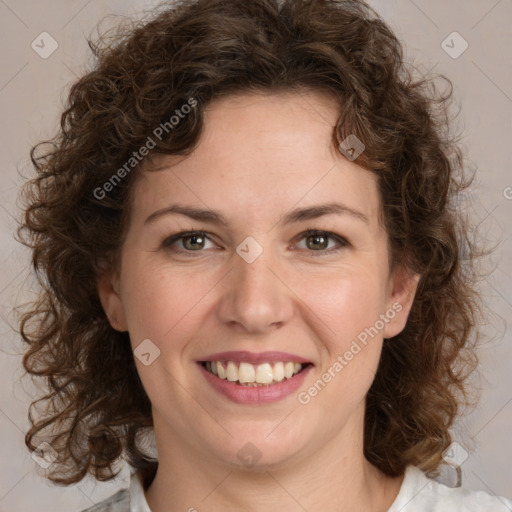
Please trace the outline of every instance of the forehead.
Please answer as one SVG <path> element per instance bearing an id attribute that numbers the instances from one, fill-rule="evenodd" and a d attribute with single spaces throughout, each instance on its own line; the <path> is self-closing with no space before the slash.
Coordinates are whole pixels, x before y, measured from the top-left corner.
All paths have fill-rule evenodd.
<path id="1" fill-rule="evenodd" d="M 178 199 L 182 203 L 240 214 L 242 208 L 245 221 L 272 217 L 296 206 L 308 206 L 324 202 L 341 201 L 349 207 L 360 210 L 370 218 L 377 218 L 380 207 L 376 176 L 346 159 L 332 144 L 333 131 L 341 108 L 333 98 L 318 92 L 276 94 L 248 93 L 226 97 L 211 103 L 205 110 L 203 134 L 195 150 L 187 157 L 162 155 L 152 159 L 152 166 L 143 172 L 134 192 L 134 213 L 146 214 Z"/>

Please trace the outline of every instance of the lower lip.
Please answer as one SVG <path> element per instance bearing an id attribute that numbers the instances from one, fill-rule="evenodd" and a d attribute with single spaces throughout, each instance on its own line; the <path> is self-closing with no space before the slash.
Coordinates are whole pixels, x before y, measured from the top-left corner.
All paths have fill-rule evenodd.
<path id="1" fill-rule="evenodd" d="M 267 386 L 261 386 L 257 387 L 251 386 L 243 386 L 227 380 L 218 377 L 205 369 L 201 363 L 197 363 L 205 378 L 212 386 L 216 390 L 234 402 L 242 404 L 250 404 L 269 403 L 278 401 L 294 393 L 302 384 L 306 376 L 313 366 L 309 365 L 296 375 L 289 379 L 285 379 L 278 383 Z"/>

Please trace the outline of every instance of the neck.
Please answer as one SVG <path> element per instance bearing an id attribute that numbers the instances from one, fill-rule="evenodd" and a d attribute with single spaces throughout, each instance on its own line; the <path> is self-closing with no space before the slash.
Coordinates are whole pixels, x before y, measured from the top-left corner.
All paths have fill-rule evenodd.
<path id="1" fill-rule="evenodd" d="M 300 454 L 295 454 L 283 462 L 250 468 L 227 462 L 198 450 L 178 439 L 156 415 L 154 420 L 159 462 L 157 473 L 145 496 L 152 512 L 171 512 L 213 510 L 259 512 L 278 509 L 301 512 L 321 510 L 325 512 L 387 512 L 399 491 L 403 477 L 392 478 L 385 475 L 364 458 L 362 436 L 354 437 L 354 432 L 362 432 L 360 425 L 347 425 L 338 436 L 308 452 L 304 449 Z"/>

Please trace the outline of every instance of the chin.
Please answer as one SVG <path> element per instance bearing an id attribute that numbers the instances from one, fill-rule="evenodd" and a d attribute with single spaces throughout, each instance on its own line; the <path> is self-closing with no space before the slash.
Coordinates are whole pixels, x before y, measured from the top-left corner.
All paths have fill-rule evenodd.
<path id="1" fill-rule="evenodd" d="M 303 448 L 304 436 L 299 437 L 301 443 L 296 442 L 293 438 L 285 435 L 280 440 L 276 435 L 273 439 L 265 438 L 265 434 L 257 436 L 250 436 L 245 433 L 230 439 L 220 453 L 216 450 L 211 450 L 217 453 L 217 457 L 225 462 L 231 469 L 236 471 L 245 470 L 252 472 L 262 472 L 274 471 L 285 467 L 290 464 L 292 460 L 298 457 Z"/>

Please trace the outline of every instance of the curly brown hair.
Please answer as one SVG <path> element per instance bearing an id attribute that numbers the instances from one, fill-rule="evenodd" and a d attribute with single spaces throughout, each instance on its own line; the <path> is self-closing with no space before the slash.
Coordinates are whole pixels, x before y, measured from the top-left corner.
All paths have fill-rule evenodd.
<path id="1" fill-rule="evenodd" d="M 416 76 L 415 67 L 404 64 L 401 43 L 373 9 L 359 0 L 182 0 L 157 11 L 149 18 L 88 43 L 96 57 L 94 68 L 72 85 L 57 137 L 32 147 L 31 158 L 38 175 L 23 186 L 24 216 L 17 234 L 32 251 L 32 264 L 41 287 L 40 297 L 20 318 L 20 332 L 28 347 L 22 362 L 27 373 L 46 379 L 47 393 L 31 404 L 26 444 L 33 451 L 36 439 L 44 435 L 59 455 L 48 478 L 59 484 L 77 483 L 89 472 L 98 480 L 108 480 L 117 474 L 116 464 L 125 456 L 133 468 L 154 474 L 157 463 L 138 445 L 139 434 L 152 426 L 151 405 L 137 373 L 128 333 L 113 330 L 98 298 L 97 281 L 104 271 L 116 268 L 130 216 L 130 191 L 141 170 L 140 163 L 125 173 L 119 171 L 151 137 L 154 145 L 149 154 L 188 155 L 198 145 L 203 127 L 204 108 L 214 99 L 239 92 L 322 91 L 335 97 L 342 110 L 331 140 L 336 145 L 354 133 L 366 147 L 355 163 L 377 174 L 394 263 L 402 263 L 421 276 L 406 328 L 391 340 L 385 340 L 378 371 L 367 397 L 364 439 L 364 456 L 387 475 L 399 476 L 410 463 L 432 473 L 440 464 L 443 452 L 452 441 L 450 430 L 462 406 L 470 403 L 467 378 L 476 366 L 478 296 L 475 291 L 474 248 L 468 239 L 468 226 L 452 199 L 467 186 L 461 148 L 449 129 L 452 88 L 441 94 L 432 76 Z M 169 119 L 193 97 L 197 105 L 171 129 Z M 115 186 L 105 186 L 118 169 Z M 160 136 L 155 136 L 155 127 L 166 126 Z M 45 411 L 32 412 L 40 402 Z"/>

